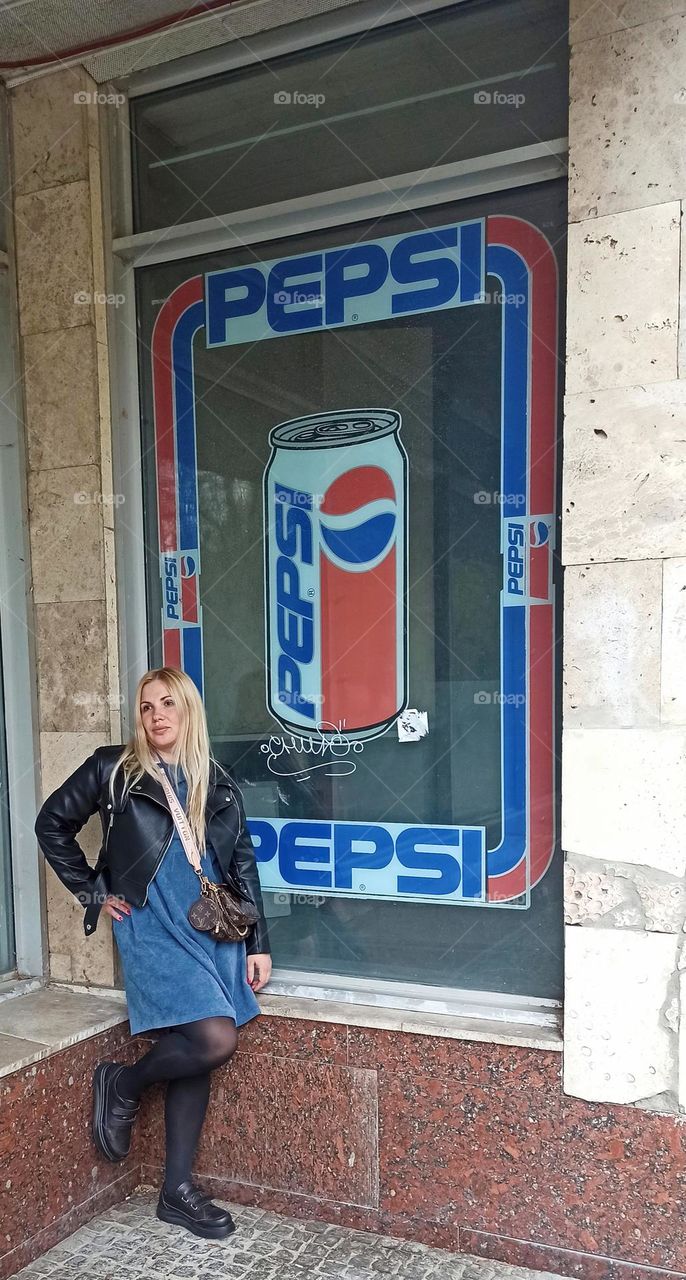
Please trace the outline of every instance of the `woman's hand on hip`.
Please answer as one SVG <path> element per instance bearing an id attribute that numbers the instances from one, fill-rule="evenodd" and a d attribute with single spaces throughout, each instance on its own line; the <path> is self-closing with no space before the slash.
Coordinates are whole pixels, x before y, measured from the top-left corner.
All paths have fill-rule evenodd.
<path id="1" fill-rule="evenodd" d="M 272 968 L 272 964 L 271 955 L 257 953 L 247 955 L 247 980 L 253 991 L 254 992 L 260 990 L 268 981 Z"/>
<path id="2" fill-rule="evenodd" d="M 131 909 L 128 903 L 122 898 L 112 894 L 108 894 L 102 906 L 102 910 L 112 917 L 118 920 L 122 919 L 122 913 L 129 915 L 131 914 Z"/>

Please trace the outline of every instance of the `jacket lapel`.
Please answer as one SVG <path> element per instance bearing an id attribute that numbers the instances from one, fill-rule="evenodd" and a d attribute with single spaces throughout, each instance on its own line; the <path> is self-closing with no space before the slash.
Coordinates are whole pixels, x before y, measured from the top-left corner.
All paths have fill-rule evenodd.
<path id="1" fill-rule="evenodd" d="M 227 781 L 213 768 L 210 773 L 207 802 L 207 812 L 208 816 L 225 803 L 228 796 L 229 789 L 234 795 L 233 788 L 227 778 Z M 169 813 L 170 811 L 163 785 L 145 773 L 131 788 L 134 795 L 143 794 L 153 800 L 162 803 Z"/>
<path id="2" fill-rule="evenodd" d="M 170 811 L 164 790 L 161 783 L 150 777 L 147 773 L 143 773 L 142 777 L 137 780 L 131 787 L 131 793 L 134 795 L 144 794 L 153 800 L 162 803 L 167 810 Z"/>

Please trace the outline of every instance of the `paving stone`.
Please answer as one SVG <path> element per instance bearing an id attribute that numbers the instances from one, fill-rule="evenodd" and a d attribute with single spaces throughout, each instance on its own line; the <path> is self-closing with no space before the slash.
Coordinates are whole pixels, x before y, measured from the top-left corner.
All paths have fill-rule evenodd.
<path id="1" fill-rule="evenodd" d="M 119 1205 L 114 1205 L 16 1274 L 13 1280 L 215 1280 L 222 1275 L 237 1280 L 368 1280 L 486 1280 L 560 1280 L 552 1275 L 432 1248 L 417 1242 L 359 1231 L 317 1221 L 303 1221 L 249 1206 L 243 1206 L 217 1198 L 216 1202 L 229 1209 L 237 1225 L 236 1233 L 223 1241 L 202 1240 L 180 1226 L 162 1223 L 155 1216 L 158 1190 L 145 1183 Z"/>

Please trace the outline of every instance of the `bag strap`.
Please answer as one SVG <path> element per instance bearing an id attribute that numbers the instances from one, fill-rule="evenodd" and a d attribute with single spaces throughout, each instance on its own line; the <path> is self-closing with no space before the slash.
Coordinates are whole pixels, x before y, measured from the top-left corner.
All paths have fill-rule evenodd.
<path id="1" fill-rule="evenodd" d="M 192 831 L 182 807 L 161 763 L 158 763 L 160 774 L 160 782 L 164 789 L 172 814 L 176 826 L 189 862 L 198 875 L 203 878 L 199 853 Z"/>

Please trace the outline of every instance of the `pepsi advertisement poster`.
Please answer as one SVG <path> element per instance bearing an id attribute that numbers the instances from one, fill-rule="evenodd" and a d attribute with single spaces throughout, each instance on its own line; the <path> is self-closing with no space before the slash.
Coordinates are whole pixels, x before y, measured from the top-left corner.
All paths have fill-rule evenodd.
<path id="1" fill-rule="evenodd" d="M 139 309 L 146 318 L 140 357 L 146 474 L 145 497 L 151 661 L 179 666 L 192 677 L 205 700 L 214 753 L 230 767 L 243 792 L 263 888 L 275 918 L 284 917 L 284 961 L 303 968 L 321 967 L 327 926 L 335 937 L 326 969 L 395 976 L 371 938 L 375 927 L 394 950 L 394 921 L 421 920 L 441 941 L 464 936 L 480 918 L 496 983 L 505 915 L 522 912 L 522 956 L 528 954 L 524 920 L 544 938 L 558 880 L 555 690 L 559 275 L 556 221 L 563 225 L 562 190 L 550 183 L 527 193 L 475 201 L 238 249 L 139 271 Z M 424 961 L 408 964 L 406 976 L 437 983 L 447 972 Z M 469 987 L 478 979 L 459 963 L 447 977 Z"/>

